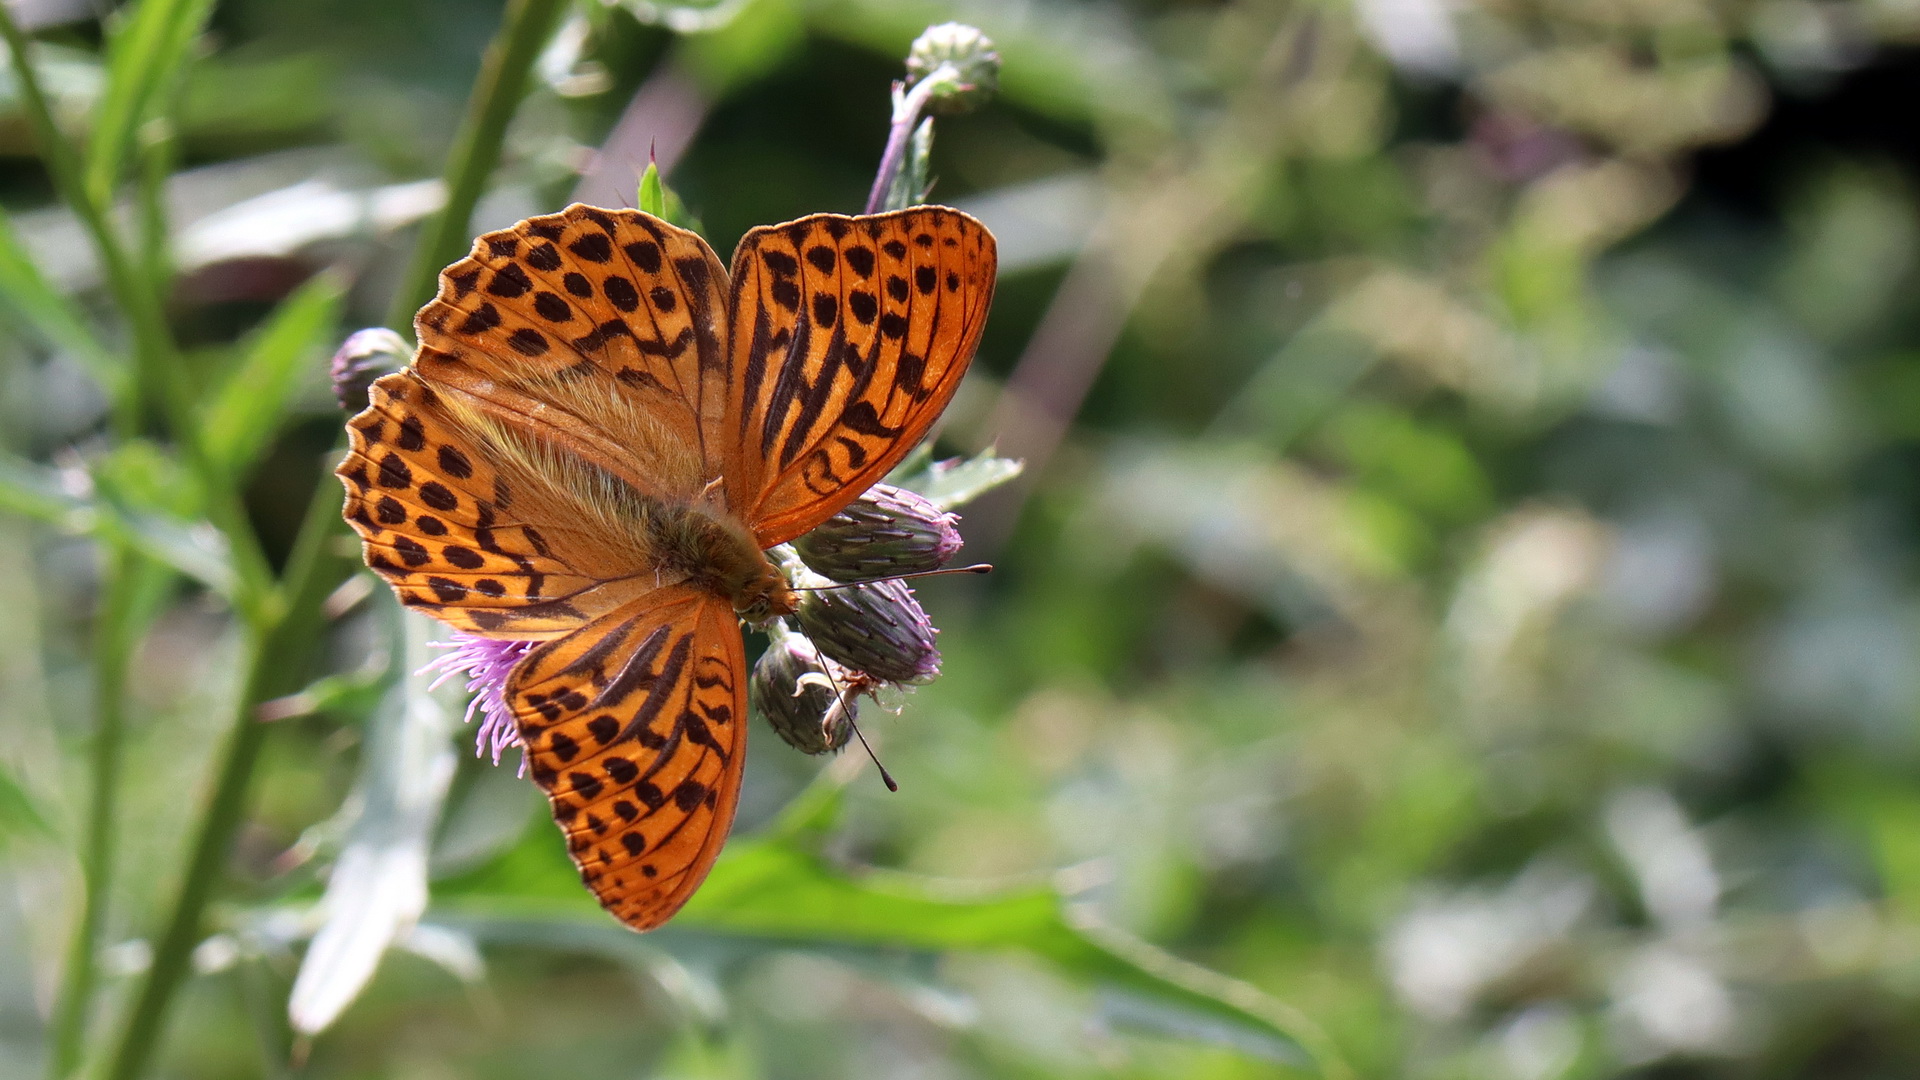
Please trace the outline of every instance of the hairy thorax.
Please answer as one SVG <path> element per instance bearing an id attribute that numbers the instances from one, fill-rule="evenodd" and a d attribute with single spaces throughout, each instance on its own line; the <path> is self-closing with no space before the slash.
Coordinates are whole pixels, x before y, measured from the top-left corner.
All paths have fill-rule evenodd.
<path id="1" fill-rule="evenodd" d="M 794 613 L 798 603 L 783 575 L 757 546 L 750 532 L 729 514 L 700 505 L 664 503 L 645 519 L 650 541 L 662 569 L 729 600 L 739 617 L 752 623 Z"/>

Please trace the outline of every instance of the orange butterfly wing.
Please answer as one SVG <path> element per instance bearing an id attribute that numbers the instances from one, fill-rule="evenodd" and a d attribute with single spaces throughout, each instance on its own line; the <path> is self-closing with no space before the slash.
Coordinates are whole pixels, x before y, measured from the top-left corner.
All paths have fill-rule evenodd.
<path id="1" fill-rule="evenodd" d="M 410 369 L 381 378 L 372 387 L 369 407 L 349 422 L 350 452 L 336 471 L 346 484 L 345 517 L 362 539 L 364 561 L 391 585 L 402 602 L 474 635 L 521 639 L 540 638 L 567 632 L 639 594 L 640 583 L 581 535 L 555 524 L 569 520 L 563 507 L 539 484 L 510 484 L 498 473 L 488 447 L 449 410 L 447 400 Z"/>
<path id="2" fill-rule="evenodd" d="M 712 476 L 727 407 L 725 270 L 700 236 L 633 210 L 606 210 L 575 204 L 558 214 L 536 217 L 476 240 L 471 256 L 442 271 L 438 295 L 415 318 L 421 346 L 414 366 L 429 382 L 460 393 L 470 408 L 505 418 L 538 438 L 612 473 L 640 491 L 691 499 Z"/>
<path id="3" fill-rule="evenodd" d="M 685 586 L 670 586 L 603 616 L 579 632 L 536 648 L 514 669 L 505 690 L 526 747 L 531 775 L 546 792 L 583 880 L 609 911 L 636 930 L 652 929 L 676 912 L 704 879 L 731 828 L 745 758 L 746 668 L 741 634 L 731 606 L 711 593 Z"/>
<path id="4" fill-rule="evenodd" d="M 728 417 L 735 425 L 734 455 L 726 461 L 725 478 L 730 502 L 765 548 L 788 541 L 819 524 L 884 475 L 921 440 L 949 402 L 974 353 L 994 291 L 996 242 L 982 224 L 964 213 L 938 206 L 856 218 L 826 213 L 748 232 L 737 248 L 732 262 L 730 347 L 732 380 Z"/>

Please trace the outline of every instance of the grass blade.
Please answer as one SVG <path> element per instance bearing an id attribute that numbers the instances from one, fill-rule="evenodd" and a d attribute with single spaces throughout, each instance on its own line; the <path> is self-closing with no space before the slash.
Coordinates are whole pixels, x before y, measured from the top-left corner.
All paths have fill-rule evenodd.
<path id="1" fill-rule="evenodd" d="M 278 428 L 306 376 L 319 371 L 314 351 L 336 323 L 346 284 L 341 277 L 322 272 L 282 302 L 248 346 L 238 364 L 204 409 L 203 444 L 210 462 L 230 475 L 241 472 L 264 448 Z"/>
<path id="2" fill-rule="evenodd" d="M 147 120 L 153 106 L 176 81 L 191 55 L 192 47 L 212 8 L 212 0 L 140 0 L 112 38 L 109 54 L 106 90 L 99 104 L 86 151 L 84 187 L 97 206 L 108 206 L 141 125 Z"/>
<path id="3" fill-rule="evenodd" d="M 103 387 L 110 389 L 123 376 L 122 365 L 100 341 L 78 308 L 46 279 L 14 231 L 6 215 L 0 213 L 0 302 L 48 343 L 73 355 Z"/>

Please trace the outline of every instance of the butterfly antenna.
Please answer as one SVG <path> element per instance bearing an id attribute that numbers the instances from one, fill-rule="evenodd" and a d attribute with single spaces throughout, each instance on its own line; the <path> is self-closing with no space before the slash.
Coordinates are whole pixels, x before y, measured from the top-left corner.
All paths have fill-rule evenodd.
<path id="1" fill-rule="evenodd" d="M 848 710 L 847 719 L 852 729 L 878 770 L 883 781 L 890 792 L 899 792 L 899 786 L 880 762 L 853 718 L 851 710 Z"/>
<path id="2" fill-rule="evenodd" d="M 823 663 L 822 667 L 835 692 L 837 706 L 843 711 L 851 728 L 879 772 L 884 783 L 890 792 L 898 792 L 899 788 L 896 782 L 882 764 L 859 728 L 854 718 L 850 692 L 840 686 L 833 673 L 831 663 Z"/>
<path id="3" fill-rule="evenodd" d="M 994 569 L 991 564 L 982 563 L 962 567 L 931 570 L 848 583 L 839 583 L 823 586 L 795 586 L 792 591 L 824 591 L 882 582 L 958 574 L 978 575 L 989 573 Z"/>

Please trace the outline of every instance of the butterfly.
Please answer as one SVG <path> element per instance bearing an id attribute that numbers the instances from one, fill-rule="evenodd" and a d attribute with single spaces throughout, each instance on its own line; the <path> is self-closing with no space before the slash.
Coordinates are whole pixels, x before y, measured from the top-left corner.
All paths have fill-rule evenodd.
<path id="1" fill-rule="evenodd" d="M 533 780 L 544 789 L 582 879 L 607 910 L 637 931 L 659 926 L 682 906 L 711 869 L 734 819 L 745 757 L 748 677 L 741 626 L 793 613 L 797 599 L 764 550 L 793 539 L 835 514 L 901 461 L 942 413 L 972 359 L 995 290 L 996 243 L 987 229 L 965 213 L 934 205 L 863 217 L 820 214 L 748 232 L 725 269 L 702 237 L 642 212 L 575 205 L 477 238 L 471 255 L 442 271 L 437 296 L 416 315 L 419 348 L 409 366 L 374 383 L 368 408 L 349 422 L 350 450 L 337 472 L 348 490 L 343 513 L 362 540 L 364 558 L 406 605 L 477 637 L 540 642 L 513 667 L 504 687 Z"/>

